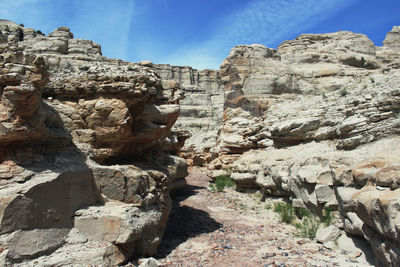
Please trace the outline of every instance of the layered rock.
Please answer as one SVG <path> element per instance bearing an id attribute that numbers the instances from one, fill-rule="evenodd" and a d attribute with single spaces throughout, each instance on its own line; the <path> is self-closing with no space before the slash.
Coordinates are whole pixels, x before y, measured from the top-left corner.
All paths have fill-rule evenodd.
<path id="1" fill-rule="evenodd" d="M 285 42 L 276 50 L 257 45 L 235 47 L 221 66 L 221 76 L 226 92 L 223 121 L 216 151 L 223 154 L 209 166 L 215 169 L 231 168 L 231 177 L 236 183 L 237 189 L 242 191 L 257 188 L 267 195 L 290 197 L 295 207 L 307 208 L 321 215 L 326 208 L 336 210 L 342 221 L 335 221 L 336 226 L 350 234 L 359 236 L 367 240 L 374 251 L 377 266 L 397 266 L 399 262 L 397 248 L 399 244 L 397 219 L 398 215 L 397 203 L 399 154 L 395 148 L 399 147 L 400 75 L 395 27 L 388 35 L 383 47 L 376 48 L 366 36 L 347 32 L 328 34 L 304 34 L 292 41 Z"/>
<path id="2" fill-rule="evenodd" d="M 176 156 L 186 137 L 184 133 L 170 131 L 179 114 L 179 87 L 164 89 L 159 77 L 151 67 L 104 58 L 100 46 L 88 40 L 73 39 L 73 34 L 65 27 L 60 27 L 46 37 L 33 30 L 9 24 L 0 24 L 0 55 L 1 59 L 0 94 L 0 144 L 1 210 L 0 221 L 1 265 L 31 265 L 35 259 L 50 265 L 122 264 L 135 255 L 154 255 L 161 240 L 170 210 L 169 190 L 185 184 L 184 178 L 187 174 L 185 160 Z M 69 257 L 70 252 L 75 254 L 74 258 Z"/>
<path id="3" fill-rule="evenodd" d="M 217 144 L 209 150 L 194 142 L 193 148 L 207 152 L 207 160 L 215 158 L 209 165 L 214 177 L 231 169 L 231 178 L 236 182 L 237 190 L 258 189 L 269 195 L 290 197 L 295 207 L 307 208 L 321 215 L 327 207 L 341 218 L 335 225 L 350 234 L 360 236 L 369 242 L 375 253 L 377 265 L 394 266 L 398 264 L 396 247 L 398 246 L 396 202 L 398 154 L 388 158 L 387 152 L 398 146 L 398 138 L 392 138 L 400 133 L 400 97 L 399 90 L 400 72 L 398 44 L 398 30 L 396 26 L 388 34 L 383 47 L 376 47 L 365 35 L 348 32 L 325 34 L 304 34 L 294 40 L 285 42 L 275 50 L 260 45 L 240 46 L 234 48 L 222 64 L 217 81 L 213 80 L 215 84 L 220 83 L 224 91 L 223 113 L 214 129 L 219 129 Z M 160 75 L 166 80 L 175 79 L 182 83 L 181 68 L 169 67 L 168 74 Z M 362 162 L 376 171 L 369 170 L 367 175 L 357 169 Z M 371 156 L 378 156 L 382 158 L 375 164 Z M 186 97 L 191 96 L 198 97 L 196 93 L 186 92 Z M 183 73 L 197 73 L 188 67 Z M 193 159 L 194 155 L 186 152 L 185 157 Z M 196 80 L 185 78 L 185 82 Z M 180 72 L 170 70 L 179 68 Z"/>
<path id="4" fill-rule="evenodd" d="M 384 48 L 388 48 L 397 52 L 400 52 L 400 26 L 394 26 L 392 30 L 387 34 L 385 39 L 383 42 L 383 44 Z"/>
<path id="5" fill-rule="evenodd" d="M 292 41 L 285 42 L 276 50 L 257 45 L 235 47 L 221 66 L 221 77 L 226 93 L 224 114 L 219 143 L 219 150 L 230 154 L 265 147 L 272 143 L 277 146 L 285 146 L 303 142 L 338 139 L 338 148 L 351 149 L 362 143 L 366 143 L 381 137 L 398 133 L 398 121 L 395 115 L 399 107 L 398 87 L 390 87 L 397 82 L 386 81 L 389 74 L 398 77 L 398 71 L 384 66 L 389 60 L 383 62 L 376 55 L 376 49 L 372 42 L 364 35 L 347 32 L 341 32 L 330 34 L 304 34 Z M 242 134 L 240 127 L 236 122 L 238 118 L 261 117 L 258 121 L 252 123 L 254 130 Z M 392 73 L 383 75 L 383 71 L 392 71 Z M 236 145 L 232 145 L 232 140 L 237 140 Z"/>
<path id="6" fill-rule="evenodd" d="M 185 129 L 190 135 L 181 152 L 182 156 L 188 159 L 190 164 L 201 165 L 214 159 L 214 155 L 210 152 L 211 148 L 215 147 L 217 142 L 218 132 L 222 121 L 222 117 L 224 100 L 224 90 L 221 84 L 220 76 L 218 71 L 210 70 L 205 70 L 199 71 L 190 67 L 182 67 L 166 65 L 154 64 L 154 69 L 160 76 L 163 82 L 163 86 L 167 88 L 181 87 L 182 97 L 180 104 L 181 109 L 179 117 L 174 127 L 176 129 Z"/>
<path id="7" fill-rule="evenodd" d="M 249 151 L 233 164 L 233 173 L 230 177 L 236 181 L 238 190 L 244 190 L 257 187 L 267 195 L 284 196 L 290 196 L 294 207 L 308 208 L 318 214 L 322 214 L 324 209 L 338 210 L 342 220 L 340 223 L 336 221 L 336 226 L 350 234 L 359 236 L 368 240 L 375 252 L 377 265 L 396 266 L 398 253 L 396 249 L 399 245 L 397 218 L 399 214 L 398 205 L 399 151 L 391 149 L 400 145 L 399 137 L 392 137 L 368 144 L 350 151 L 337 151 L 332 141 L 314 142 L 280 149 L 270 148 L 263 151 Z M 243 178 L 252 177 L 252 180 Z"/>
<path id="8" fill-rule="evenodd" d="M 396 191 L 398 187 L 393 169 L 397 168 L 396 162 L 380 173 L 382 178 L 373 177 L 367 182 L 348 182 L 356 179 L 357 167 L 363 160 L 369 161 L 373 154 L 381 153 L 384 161 L 388 160 L 384 154 L 399 143 L 395 137 L 400 133 L 400 97 L 398 84 L 400 80 L 399 52 L 397 48 L 398 26 L 388 33 L 383 47 L 376 47 L 365 35 L 346 32 L 323 34 L 304 34 L 294 40 L 285 42 L 275 50 L 259 45 L 243 45 L 234 48 L 222 64 L 219 72 L 197 71 L 187 67 L 172 67 L 168 65 L 153 65 L 166 84 L 173 84 L 172 79 L 184 85 L 187 110 L 178 120 L 180 127 L 191 129 L 191 122 L 208 122 L 201 127 L 217 134 L 216 144 L 205 142 L 209 137 L 197 126 L 191 130 L 192 137 L 188 141 L 184 155 L 191 162 L 203 163 L 214 159 L 209 165 L 214 177 L 230 168 L 238 190 L 259 188 L 267 195 L 289 196 L 296 207 L 305 207 L 319 214 L 326 208 L 337 210 L 342 220 L 335 222 L 337 227 L 351 234 L 363 237 L 371 244 L 375 252 L 377 265 L 397 265 L 396 252 L 397 237 L 393 238 L 396 227 L 391 218 L 397 217 L 386 204 L 375 206 L 382 221 L 378 223 L 369 221 L 366 217 L 371 216 L 371 205 L 364 200 L 345 202 L 359 193 L 372 196 L 371 190 Z M 203 100 L 214 95 L 218 87 L 219 100 L 224 94 L 224 102 Z M 200 161 L 198 153 L 206 153 Z M 383 196 L 376 195 L 378 203 Z M 392 195 L 389 204 L 397 198 Z M 216 112 L 205 112 L 211 108 Z M 367 185 L 374 187 L 363 189 Z"/>
<path id="9" fill-rule="evenodd" d="M 275 50 L 259 45 L 234 47 L 218 71 L 155 64 L 146 61 L 137 64 L 103 58 L 100 46 L 90 41 L 75 39 L 67 27 L 61 27 L 46 37 L 32 29 L 23 28 L 9 22 L 0 22 L 1 75 L 0 80 L 0 163 L 1 191 L 0 242 L 3 249 L 0 256 L 3 264 L 23 265 L 36 258 L 50 265 L 99 264 L 118 265 L 136 254 L 152 255 L 161 239 L 170 208 L 168 190 L 184 185 L 187 163 L 176 155 L 182 155 L 192 164 L 209 164 L 210 169 L 221 173 L 230 168 L 238 190 L 259 189 L 265 194 L 290 197 L 295 207 L 305 207 L 319 214 L 327 207 L 341 216 L 334 226 L 367 240 L 374 250 L 378 266 L 397 266 L 400 245 L 398 215 L 399 161 L 400 105 L 400 61 L 398 26 L 389 32 L 382 47 L 376 47 L 365 35 L 346 32 L 323 34 L 304 34 L 294 40 L 285 42 Z M 66 259 L 69 252 L 77 256 L 73 259 Z M 20 246 L 25 241 L 29 246 Z"/>

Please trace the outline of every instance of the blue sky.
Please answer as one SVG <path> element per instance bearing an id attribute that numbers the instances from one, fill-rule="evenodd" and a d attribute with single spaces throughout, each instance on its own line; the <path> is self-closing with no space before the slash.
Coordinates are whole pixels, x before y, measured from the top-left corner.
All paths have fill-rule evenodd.
<path id="1" fill-rule="evenodd" d="M 381 46 L 387 32 L 395 25 L 400 25 L 400 0 L 239 0 L 34 0 L 0 0 L 0 18 L 11 20 L 42 31 L 47 34 L 60 26 L 68 26 L 77 38 L 90 39 L 102 45 L 102 51 L 105 56 L 136 62 L 143 60 L 176 65 L 187 65 L 201 69 L 208 68 L 217 69 L 234 45 L 259 43 L 275 49 L 282 41 L 292 39 L 302 33 L 320 33 L 347 30 L 367 34 L 376 45 Z"/>

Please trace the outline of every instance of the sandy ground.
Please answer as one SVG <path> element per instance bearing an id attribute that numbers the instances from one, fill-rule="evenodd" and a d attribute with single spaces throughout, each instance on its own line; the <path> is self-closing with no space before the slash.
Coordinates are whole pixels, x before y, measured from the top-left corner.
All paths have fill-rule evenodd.
<path id="1" fill-rule="evenodd" d="M 163 241 L 159 248 L 157 259 L 166 266 L 314 266 L 371 266 L 356 256 L 343 251 L 332 251 L 310 239 L 295 237 L 294 233 L 296 229 L 292 226 L 281 222 L 271 208 L 270 200 L 261 203 L 259 194 L 245 194 L 237 192 L 232 189 L 226 189 L 222 192 L 213 192 L 209 190 L 209 181 L 199 168 L 194 167 L 190 169 L 190 174 L 187 178 L 188 186 L 175 192 L 173 208 Z"/>

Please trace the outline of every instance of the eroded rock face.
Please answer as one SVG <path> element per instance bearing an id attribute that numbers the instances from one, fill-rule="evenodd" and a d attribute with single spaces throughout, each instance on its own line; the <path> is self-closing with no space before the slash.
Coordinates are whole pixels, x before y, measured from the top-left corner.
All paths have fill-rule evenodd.
<path id="1" fill-rule="evenodd" d="M 122 264 L 135 255 L 154 255 L 161 240 L 170 211 L 169 190 L 185 185 L 184 179 L 187 174 L 187 163 L 176 155 L 187 137 L 186 133 L 171 130 L 179 114 L 180 86 L 164 89 L 160 78 L 152 68 L 141 64 L 133 64 L 102 57 L 100 46 L 90 41 L 75 39 L 67 27 L 60 27 L 48 36 L 38 34 L 32 30 L 9 24 L 0 24 L 1 37 L 0 50 L 0 186 L 0 223 L 1 265 L 29 265 L 36 259 L 48 265 Z M 70 252 L 77 255 L 73 258 L 69 257 Z"/>
<path id="2" fill-rule="evenodd" d="M 352 149 L 363 143 L 367 143 L 392 134 L 398 134 L 399 122 L 396 114 L 399 109 L 398 87 L 396 85 L 400 72 L 395 65 L 396 59 L 388 57 L 384 60 L 376 54 L 377 47 L 364 35 L 347 32 L 339 32 L 330 34 L 304 34 L 292 41 L 286 41 L 275 50 L 260 45 L 240 46 L 233 48 L 230 54 L 221 65 L 221 78 L 226 94 L 223 121 L 216 151 L 231 154 L 242 153 L 250 149 L 256 149 L 265 147 L 272 143 L 276 146 L 294 145 L 298 143 L 331 139 L 337 140 L 337 147 L 341 149 Z M 253 130 L 241 133 L 241 125 L 237 124 L 238 118 L 258 120 L 251 123 Z"/>
<path id="3" fill-rule="evenodd" d="M 400 53 L 398 49 L 398 26 L 389 32 L 383 46 L 377 48 L 365 35 L 348 32 L 325 34 L 304 34 L 294 40 L 285 42 L 275 50 L 259 45 L 234 47 L 218 71 L 159 65 L 146 61 L 137 64 L 103 58 L 100 46 L 90 41 L 75 39 L 68 28 L 60 27 L 47 37 L 8 22 L 0 22 L 1 75 L 0 80 L 0 176 L 1 180 L 0 243 L 4 249 L 0 256 L 3 264 L 23 265 L 35 258 L 50 265 L 99 264 L 117 265 L 124 262 L 134 254 L 152 255 L 161 239 L 170 208 L 168 190 L 184 185 L 187 163 L 176 155 L 185 156 L 190 164 L 209 164 L 210 169 L 220 172 L 229 167 L 239 190 L 259 188 L 266 195 L 289 196 L 296 207 L 305 207 L 321 214 L 326 206 L 340 215 L 341 221 L 335 222 L 335 227 L 366 239 L 375 251 L 377 266 L 395 266 L 399 264 L 398 188 L 399 154 L 395 148 L 400 147 L 398 136 L 400 132 Z M 69 204 L 64 207 L 56 200 L 36 206 L 35 202 L 43 202 L 42 191 L 54 190 L 49 196 L 58 196 Z M 24 240 L 38 239 L 43 246 L 33 245 L 25 249 L 9 245 Z M 17 210 L 31 209 L 28 217 L 24 217 Z M 65 260 L 68 253 L 76 255 L 74 259 Z M 76 199 L 70 196 L 72 191 L 77 191 Z"/>
<path id="4" fill-rule="evenodd" d="M 288 196 L 295 207 L 305 207 L 321 215 L 326 208 L 337 211 L 343 222 L 335 222 L 336 226 L 351 234 L 360 236 L 368 240 L 374 250 L 378 266 L 397 266 L 399 262 L 397 248 L 399 240 L 396 233 L 397 202 L 399 154 L 388 153 L 398 147 L 400 100 L 399 87 L 400 77 L 397 26 L 388 34 L 383 47 L 376 47 L 365 35 L 346 32 L 327 34 L 304 34 L 294 40 L 284 42 L 275 50 L 260 45 L 240 46 L 234 48 L 222 64 L 220 73 L 225 92 L 224 111 L 216 148 L 210 150 L 219 156 L 208 165 L 214 177 L 226 168 L 233 170 L 231 177 L 236 183 L 237 189 L 242 191 L 257 188 L 267 195 Z"/>
<path id="5" fill-rule="evenodd" d="M 394 26 L 392 30 L 387 34 L 385 39 L 383 42 L 384 47 L 386 47 L 392 50 L 394 50 L 398 52 L 400 52 L 400 26 Z"/>
<path id="6" fill-rule="evenodd" d="M 391 148 L 400 145 L 398 137 L 392 137 L 368 144 L 350 151 L 341 151 L 336 149 L 332 141 L 314 142 L 280 149 L 270 148 L 263 151 L 251 151 L 247 152 L 232 164 L 232 173 L 231 177 L 236 183 L 238 190 L 244 190 L 258 188 L 266 195 L 285 196 L 290 196 L 294 206 L 310 209 L 318 214 L 322 214 L 324 209 L 337 210 L 343 222 L 335 222 L 336 226 L 351 234 L 365 238 L 371 245 L 375 253 L 377 266 L 396 266 L 399 242 L 397 221 L 399 214 L 398 204 L 399 152 Z"/>
<path id="7" fill-rule="evenodd" d="M 176 129 L 188 131 L 189 137 L 180 153 L 183 157 L 187 158 L 190 164 L 202 165 L 210 161 L 216 157 L 209 151 L 217 144 L 218 131 L 221 125 L 224 101 L 224 90 L 222 86 L 219 72 L 212 70 L 205 70 L 199 71 L 190 67 L 183 67 L 155 64 L 153 66 L 155 70 L 161 77 L 164 88 L 172 88 L 181 87 L 182 97 L 180 104 L 180 114 L 174 128 Z"/>

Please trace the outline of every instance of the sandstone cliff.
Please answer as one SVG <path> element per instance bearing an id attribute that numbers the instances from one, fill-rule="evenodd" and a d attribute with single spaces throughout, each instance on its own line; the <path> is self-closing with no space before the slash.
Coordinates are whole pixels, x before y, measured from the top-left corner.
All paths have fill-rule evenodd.
<path id="1" fill-rule="evenodd" d="M 35 259 L 51 265 L 98 264 L 122 264 L 133 256 L 154 254 L 161 239 L 170 209 L 169 190 L 185 184 L 186 162 L 177 155 L 185 157 L 189 164 L 203 165 L 207 164 L 213 177 L 230 169 L 238 190 L 258 189 L 267 197 L 271 195 L 289 197 L 295 207 L 305 207 L 321 215 L 327 207 L 333 210 L 338 219 L 333 225 L 339 229 L 367 240 L 373 249 L 377 266 L 398 266 L 400 262 L 399 158 L 400 132 L 400 48 L 399 27 L 395 27 L 387 35 L 382 47 L 376 47 L 365 35 L 346 32 L 323 34 L 304 34 L 293 40 L 282 43 L 276 50 L 260 45 L 243 45 L 233 48 L 218 71 L 148 63 L 131 63 L 102 57 L 100 45 L 86 40 L 75 39 L 67 27 L 61 27 L 45 37 L 34 30 L 3 22 L 0 26 L 0 176 L 1 180 L 0 199 L 0 259 L 3 265 L 31 264 Z"/>
<path id="2" fill-rule="evenodd" d="M 335 223 L 349 234 L 361 236 L 369 242 L 375 253 L 377 265 L 389 265 L 396 266 L 399 262 L 397 249 L 399 245 L 397 216 L 398 182 L 400 117 L 400 79 L 399 28 L 395 27 L 387 35 L 382 47 L 377 47 L 365 35 L 346 32 L 323 34 L 304 34 L 293 40 L 282 43 L 276 50 L 260 45 L 243 45 L 233 48 L 222 64 L 220 71 L 198 71 L 187 67 L 155 66 L 156 71 L 166 80 L 174 79 L 181 84 L 186 98 L 181 102 L 185 111 L 178 119 L 178 126 L 190 131 L 192 136 L 188 140 L 182 154 L 190 164 L 201 165 L 207 163 L 213 177 L 230 170 L 239 190 L 258 188 L 267 195 L 290 197 L 295 207 L 305 207 L 321 215 L 326 208 L 336 210 L 341 219 Z M 209 133 L 213 133 L 213 138 L 209 139 Z M 216 96 L 218 101 L 211 101 Z"/>
<path id="3" fill-rule="evenodd" d="M 181 111 L 174 128 L 187 131 L 190 137 L 185 143 L 180 155 L 188 159 L 191 164 L 202 165 L 210 161 L 215 158 L 210 152 L 211 148 L 215 147 L 217 143 L 218 131 L 221 125 L 222 119 L 224 100 L 224 89 L 222 86 L 219 72 L 212 70 L 204 70 L 200 71 L 187 67 L 154 64 L 154 69 L 160 75 L 164 85 L 168 86 L 173 81 L 178 82 L 182 89 L 182 99 L 180 102 Z"/>
<path id="4" fill-rule="evenodd" d="M 73 39 L 73 34 L 65 27 L 60 27 L 46 37 L 33 30 L 8 23 L 0 25 L 0 175 L 1 179 L 0 200 L 1 204 L 0 221 L 1 265 L 30 265 L 35 260 L 48 265 L 117 265 L 125 262 L 135 255 L 153 255 L 161 241 L 170 210 L 169 191 L 174 187 L 183 186 L 187 163 L 176 155 L 186 137 L 185 133 L 170 132 L 179 114 L 179 87 L 164 89 L 159 76 L 149 67 L 106 58 L 102 56 L 100 46 L 88 40 Z"/>
<path id="5" fill-rule="evenodd" d="M 305 207 L 319 214 L 327 208 L 338 211 L 341 220 L 336 222 L 336 226 L 350 234 L 361 236 L 369 242 L 375 253 L 376 266 L 398 266 L 400 241 L 398 236 L 399 226 L 399 180 L 400 86 L 400 78 L 398 42 L 398 26 L 388 33 L 383 47 L 376 47 L 365 35 L 348 32 L 325 34 L 304 34 L 294 40 L 283 42 L 276 51 L 260 45 L 242 46 L 235 47 L 221 66 L 220 75 L 225 91 L 224 113 L 216 147 L 212 150 L 219 157 L 210 163 L 214 176 L 223 172 L 225 168 L 231 169 L 238 190 L 259 188 L 266 195 L 289 196 L 295 207 Z"/>

